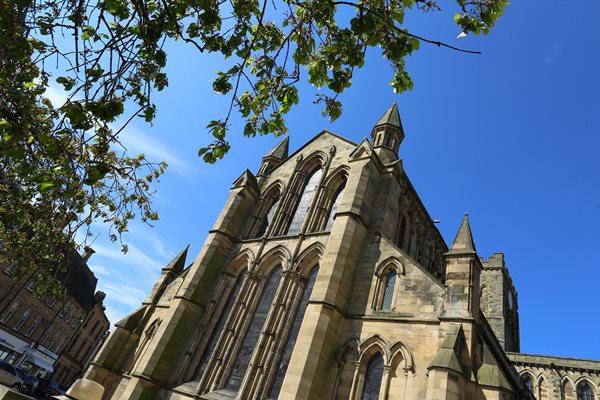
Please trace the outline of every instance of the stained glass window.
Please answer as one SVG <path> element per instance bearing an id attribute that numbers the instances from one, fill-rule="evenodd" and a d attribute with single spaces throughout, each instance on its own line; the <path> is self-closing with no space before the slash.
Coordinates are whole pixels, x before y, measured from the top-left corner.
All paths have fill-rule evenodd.
<path id="1" fill-rule="evenodd" d="M 387 310 L 391 309 L 394 291 L 395 283 L 397 275 L 395 271 L 390 271 L 387 276 L 381 309 L 383 310 Z"/>
<path id="2" fill-rule="evenodd" d="M 266 231 L 268 227 L 271 223 L 272 222 L 279 203 L 279 198 L 275 199 L 265 214 L 261 223 L 261 225 L 255 236 L 255 237 L 259 237 L 263 235 Z"/>
<path id="3" fill-rule="evenodd" d="M 582 381 L 577 387 L 577 400 L 595 400 L 595 398 L 592 387 L 590 387 L 589 383 L 585 381 Z"/>
<path id="4" fill-rule="evenodd" d="M 310 273 L 308 281 L 298 307 L 297 314 L 292 325 L 281 362 L 279 364 L 277 374 L 269 396 L 270 399 L 277 399 L 279 395 L 291 358 L 292 354 L 306 310 L 316 279 L 318 271 L 318 267 L 314 267 Z"/>
<path id="5" fill-rule="evenodd" d="M 261 297 L 248 330 L 242 340 L 241 345 L 230 375 L 225 386 L 226 389 L 237 392 L 240 387 L 256 345 L 259 339 L 267 316 L 270 309 L 281 278 L 282 272 L 279 266 L 271 275 Z"/>
<path id="6" fill-rule="evenodd" d="M 363 387 L 362 400 L 378 400 L 383 376 L 384 368 L 383 360 L 382 356 L 377 352 L 371 359 L 369 363 L 366 371 L 364 385 Z"/>
<path id="7" fill-rule="evenodd" d="M 222 333 L 227 320 L 242 286 L 244 280 L 242 274 L 237 280 L 230 295 L 229 296 L 225 305 L 222 313 L 220 313 L 217 323 L 203 352 L 199 366 L 196 373 L 197 378 L 201 377 L 208 363 Z"/>
<path id="8" fill-rule="evenodd" d="M 317 190 L 322 173 L 322 169 L 318 168 L 312 172 L 304 188 L 288 230 L 287 234 L 291 235 L 295 235 L 299 233 L 307 213 L 311 205 L 314 196 Z"/>
<path id="9" fill-rule="evenodd" d="M 341 203 L 343 192 L 345 188 L 345 181 L 338 189 L 335 194 L 334 197 L 334 201 L 331 208 L 326 225 L 325 230 L 327 231 L 331 230 L 331 229 L 333 225 L 335 215 L 337 212 Z"/>

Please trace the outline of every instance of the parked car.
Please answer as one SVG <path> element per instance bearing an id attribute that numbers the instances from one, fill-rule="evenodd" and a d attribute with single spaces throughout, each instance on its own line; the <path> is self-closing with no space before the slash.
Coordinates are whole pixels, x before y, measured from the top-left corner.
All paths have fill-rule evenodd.
<path id="1" fill-rule="evenodd" d="M 38 378 L 38 385 L 36 391 L 38 394 L 48 398 L 51 396 L 54 396 L 62 394 L 61 390 L 58 383 L 56 381 L 43 378 Z"/>
<path id="2" fill-rule="evenodd" d="M 0 383 L 20 391 L 24 383 L 23 379 L 19 375 L 16 368 L 12 365 L 4 361 L 0 361 Z"/>
<path id="3" fill-rule="evenodd" d="M 32 375 L 29 375 L 26 371 L 21 368 L 16 368 L 19 377 L 24 381 L 19 391 L 26 394 L 33 394 L 38 385 L 38 378 Z"/>

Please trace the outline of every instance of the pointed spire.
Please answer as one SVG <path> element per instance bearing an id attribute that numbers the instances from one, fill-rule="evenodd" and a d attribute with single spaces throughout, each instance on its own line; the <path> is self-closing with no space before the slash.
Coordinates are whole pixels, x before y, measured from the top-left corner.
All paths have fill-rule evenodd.
<path id="1" fill-rule="evenodd" d="M 446 254 L 450 255 L 453 254 L 476 254 L 476 250 L 471 231 L 467 212 L 465 214 L 463 220 L 450 250 Z"/>
<path id="2" fill-rule="evenodd" d="M 286 159 L 288 156 L 289 142 L 289 136 L 287 136 L 287 137 L 266 154 L 265 157 L 272 157 L 277 158 L 281 160 Z"/>
<path id="3" fill-rule="evenodd" d="M 163 272 L 165 270 L 170 270 L 176 274 L 180 273 L 184 268 L 186 260 L 187 254 L 187 252 L 189 248 L 189 244 L 188 244 L 185 249 L 170 262 L 167 266 L 163 268 Z"/>
<path id="4" fill-rule="evenodd" d="M 398 107 L 396 102 L 394 102 L 391 107 L 387 110 L 377 123 L 375 126 L 390 125 L 398 128 L 404 133 L 399 112 Z"/>

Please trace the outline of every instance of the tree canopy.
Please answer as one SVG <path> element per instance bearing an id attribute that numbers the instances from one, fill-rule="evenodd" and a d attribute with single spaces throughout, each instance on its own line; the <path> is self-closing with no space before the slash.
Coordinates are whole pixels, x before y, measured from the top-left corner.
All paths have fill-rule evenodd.
<path id="1" fill-rule="evenodd" d="M 334 121 L 343 111 L 338 95 L 351 85 L 354 70 L 363 66 L 368 48 L 379 48 L 394 70 L 390 85 L 398 93 L 412 88 L 413 83 L 405 67 L 405 59 L 424 42 L 466 51 L 413 33 L 403 27 L 405 14 L 440 11 L 440 6 L 434 0 L 217 0 L 20 0 L 0 3 L 0 238 L 4 256 L 25 269 L 44 261 L 59 262 L 64 243 L 75 243 L 75 234 L 99 219 L 112 227 L 111 240 L 117 241 L 135 216 L 148 223 L 159 218 L 151 205 L 152 184 L 165 171 L 166 163 L 151 163 L 142 155 L 129 155 L 119 139 L 124 126 L 138 116 L 151 123 L 158 112 L 151 96 L 169 86 L 165 68 L 169 59 L 164 47 L 174 40 L 182 41 L 200 53 L 217 53 L 232 60 L 231 69 L 214 72 L 213 90 L 231 98 L 227 115 L 217 116 L 207 126 L 213 142 L 199 149 L 198 155 L 209 164 L 223 157 L 230 148 L 227 136 L 233 111 L 244 117 L 243 135 L 286 134 L 285 116 L 298 102 L 298 82 L 303 79 L 326 90 L 314 100 L 323 107 L 323 114 Z M 465 34 L 488 33 L 507 5 L 507 0 L 456 0 L 455 22 Z M 63 87 L 67 100 L 62 104 L 52 104 L 44 94 L 51 83 Z"/>

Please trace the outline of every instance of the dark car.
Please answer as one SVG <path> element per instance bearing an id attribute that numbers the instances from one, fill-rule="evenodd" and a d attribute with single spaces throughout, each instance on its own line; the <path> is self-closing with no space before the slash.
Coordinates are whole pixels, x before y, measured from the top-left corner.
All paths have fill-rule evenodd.
<path id="1" fill-rule="evenodd" d="M 26 371 L 21 368 L 16 367 L 16 370 L 19 376 L 23 380 L 23 384 L 19 390 L 23 393 L 28 394 L 33 394 L 36 389 L 38 385 L 38 378 L 32 375 L 29 375 Z"/>
<path id="2" fill-rule="evenodd" d="M 38 384 L 36 392 L 41 395 L 47 397 L 58 395 L 62 393 L 60 389 L 59 385 L 56 381 L 43 378 L 38 378 Z"/>

